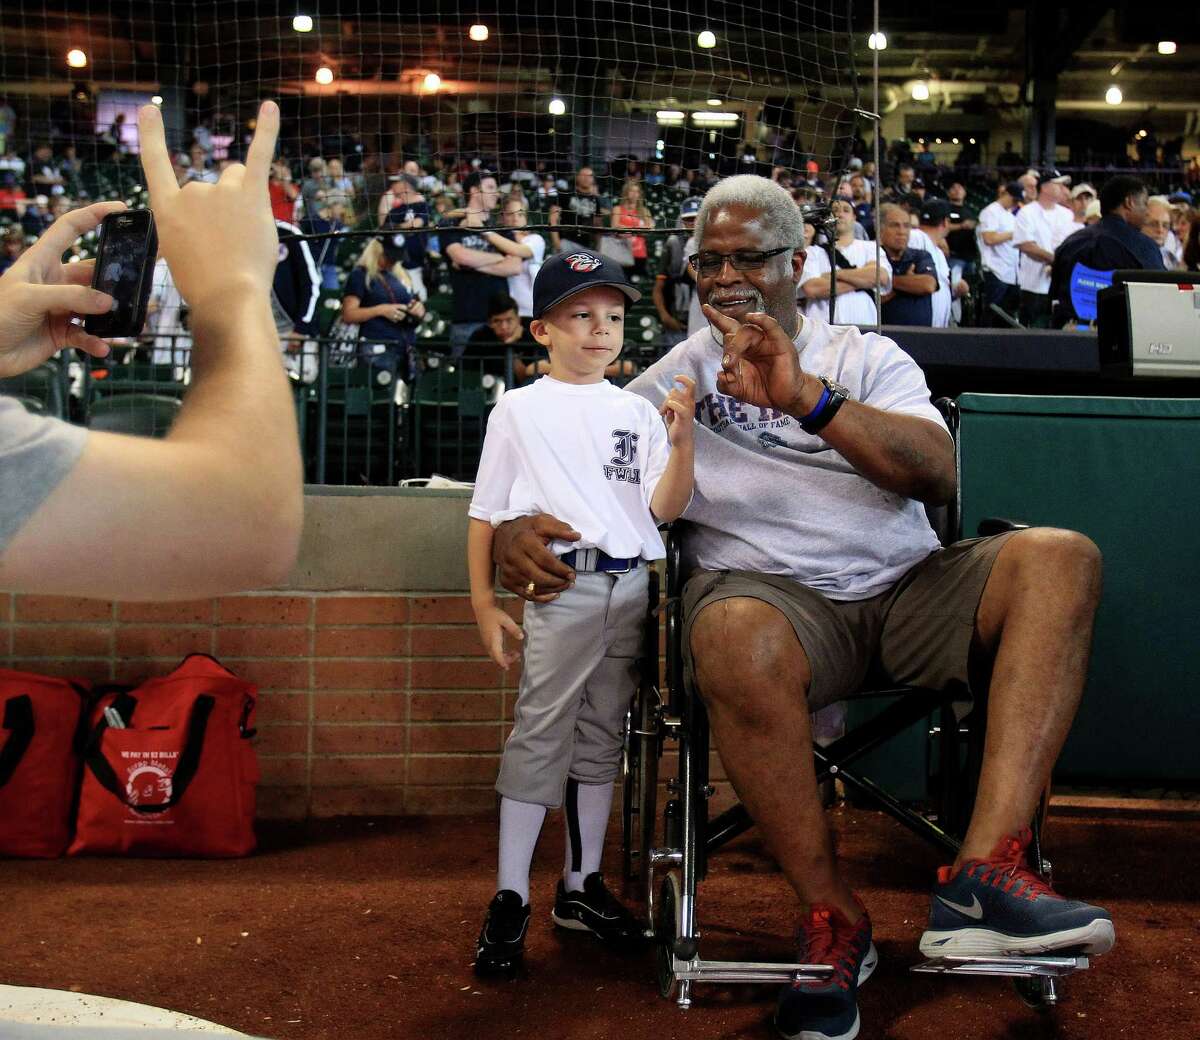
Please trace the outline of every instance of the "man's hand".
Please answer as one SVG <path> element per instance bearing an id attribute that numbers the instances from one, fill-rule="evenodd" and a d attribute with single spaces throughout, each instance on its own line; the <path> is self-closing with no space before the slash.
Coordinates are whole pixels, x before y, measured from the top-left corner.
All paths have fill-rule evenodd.
<path id="1" fill-rule="evenodd" d="M 95 261 L 61 264 L 61 256 L 84 234 L 98 227 L 106 215 L 124 210 L 123 202 L 103 202 L 65 214 L 52 224 L 32 247 L 25 251 L 0 280 L 0 379 L 18 375 L 37 367 L 62 348 L 75 347 L 97 357 L 105 357 L 109 348 L 104 341 L 86 333 L 81 326 L 71 322 L 72 315 L 105 314 L 113 308 L 113 297 L 90 288 Z"/>
<path id="2" fill-rule="evenodd" d="M 574 583 L 575 575 L 571 568 L 561 562 L 547 547 L 554 540 L 577 541 L 582 535 L 549 514 L 539 514 L 502 523 L 494 530 L 493 559 L 497 566 L 502 587 L 531 602 L 550 602 Z M 528 587 L 533 583 L 534 592 Z"/>
<path id="3" fill-rule="evenodd" d="M 705 303 L 701 308 L 706 317 L 723 335 L 724 353 L 722 369 L 717 378 L 717 390 L 738 400 L 764 408 L 773 408 L 794 416 L 805 416 L 812 407 L 805 407 L 805 402 L 815 403 L 820 395 L 820 382 L 802 371 L 793 341 L 773 317 L 761 312 L 750 313 L 742 324 Z"/>
<path id="4" fill-rule="evenodd" d="M 257 126 L 244 166 L 236 162 L 227 167 L 216 184 L 194 181 L 180 189 L 172 172 L 164 134 L 162 116 L 157 106 L 147 105 L 139 110 L 141 158 L 149 189 L 162 252 L 180 292 L 194 311 L 227 307 L 231 299 L 249 294 L 268 300 L 278 258 L 278 242 L 267 186 L 279 125 L 279 108 L 269 100 L 260 107 Z"/>

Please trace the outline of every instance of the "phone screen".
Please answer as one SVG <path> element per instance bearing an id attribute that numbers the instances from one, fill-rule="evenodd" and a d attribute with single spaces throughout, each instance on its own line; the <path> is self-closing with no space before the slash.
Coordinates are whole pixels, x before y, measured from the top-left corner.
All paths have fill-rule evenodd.
<path id="1" fill-rule="evenodd" d="M 148 210 L 109 215 L 105 220 L 93 284 L 95 288 L 112 296 L 117 304 L 116 310 L 107 315 L 90 317 L 86 326 L 96 334 L 112 336 L 135 335 L 141 331 L 140 325 L 144 318 L 144 300 L 156 249 L 151 217 Z"/>

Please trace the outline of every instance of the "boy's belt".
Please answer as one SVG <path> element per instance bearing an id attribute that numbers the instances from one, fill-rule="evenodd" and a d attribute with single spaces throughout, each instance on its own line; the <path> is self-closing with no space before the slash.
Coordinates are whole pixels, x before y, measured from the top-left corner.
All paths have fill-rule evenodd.
<path id="1" fill-rule="evenodd" d="M 641 562 L 640 557 L 628 558 L 614 558 L 601 550 L 593 548 L 572 550 L 560 556 L 563 562 L 577 571 L 616 573 L 626 573 L 636 568 Z"/>

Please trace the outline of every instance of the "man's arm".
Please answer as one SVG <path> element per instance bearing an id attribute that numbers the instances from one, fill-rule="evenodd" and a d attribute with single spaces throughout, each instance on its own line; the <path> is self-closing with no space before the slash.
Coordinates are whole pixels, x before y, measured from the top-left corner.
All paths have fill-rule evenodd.
<path id="1" fill-rule="evenodd" d="M 518 257 L 502 257 L 495 253 L 470 248 L 455 242 L 447 248 L 447 255 L 457 267 L 476 270 L 491 275 L 506 277 L 520 273 L 523 261 Z"/>
<path id="2" fill-rule="evenodd" d="M 809 299 L 826 299 L 830 296 L 831 280 L 829 274 L 814 277 L 802 283 L 800 287 L 804 296 Z M 839 272 L 837 283 L 837 295 L 858 291 L 858 288 L 842 277 L 843 273 Z"/>
<path id="3" fill-rule="evenodd" d="M 1024 241 L 1016 245 L 1018 251 L 1034 260 L 1046 264 L 1052 264 L 1054 253 L 1045 250 L 1032 241 Z"/>
<path id="4" fill-rule="evenodd" d="M 857 290 L 874 288 L 875 284 L 877 264 L 871 262 L 860 267 L 838 270 L 838 282 L 846 284 Z M 889 281 L 886 276 L 880 280 L 885 284 Z"/>
<path id="5" fill-rule="evenodd" d="M 992 246 L 996 246 L 1012 239 L 1014 234 L 1014 231 L 992 231 L 982 230 L 980 234 L 985 244 Z"/>
<path id="6" fill-rule="evenodd" d="M 191 309 L 193 379 L 175 424 L 163 441 L 91 432 L 79 461 L 15 535 L 0 559 L 0 588 L 138 600 L 202 597 L 282 582 L 295 559 L 302 521 L 302 473 L 294 411 L 268 300 L 276 262 L 277 241 L 266 184 L 279 123 L 278 106 L 263 105 L 245 168 L 232 165 L 216 185 L 194 184 L 180 190 L 170 169 L 159 111 L 149 105 L 140 112 L 142 154 L 163 252 Z M 87 554 L 64 552 L 63 546 L 88 544 Z"/>

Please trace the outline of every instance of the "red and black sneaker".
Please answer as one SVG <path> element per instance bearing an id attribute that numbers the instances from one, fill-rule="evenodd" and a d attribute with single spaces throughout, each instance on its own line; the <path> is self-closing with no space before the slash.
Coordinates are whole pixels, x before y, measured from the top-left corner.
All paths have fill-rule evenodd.
<path id="1" fill-rule="evenodd" d="M 932 893 L 929 923 L 920 940 L 920 952 L 927 957 L 1030 955 L 1070 949 L 1093 955 L 1107 952 L 1114 945 L 1115 933 L 1111 915 L 1104 909 L 1061 896 L 1029 866 L 1025 852 L 1033 834 L 1027 829 L 1000 840 L 989 858 L 965 861 L 957 870 L 948 865 L 938 869 L 938 881 Z"/>
<path id="2" fill-rule="evenodd" d="M 873 943 L 870 919 L 865 910 L 857 922 L 851 922 L 836 908 L 814 905 L 800 927 L 797 938 L 800 963 L 833 965 L 833 976 L 822 981 L 793 983 L 781 991 L 775 1017 L 776 1029 L 788 1040 L 851 1040 L 858 1035 L 860 1024 L 857 1002 L 857 987 L 868 978 L 877 965 L 878 955 Z"/>

